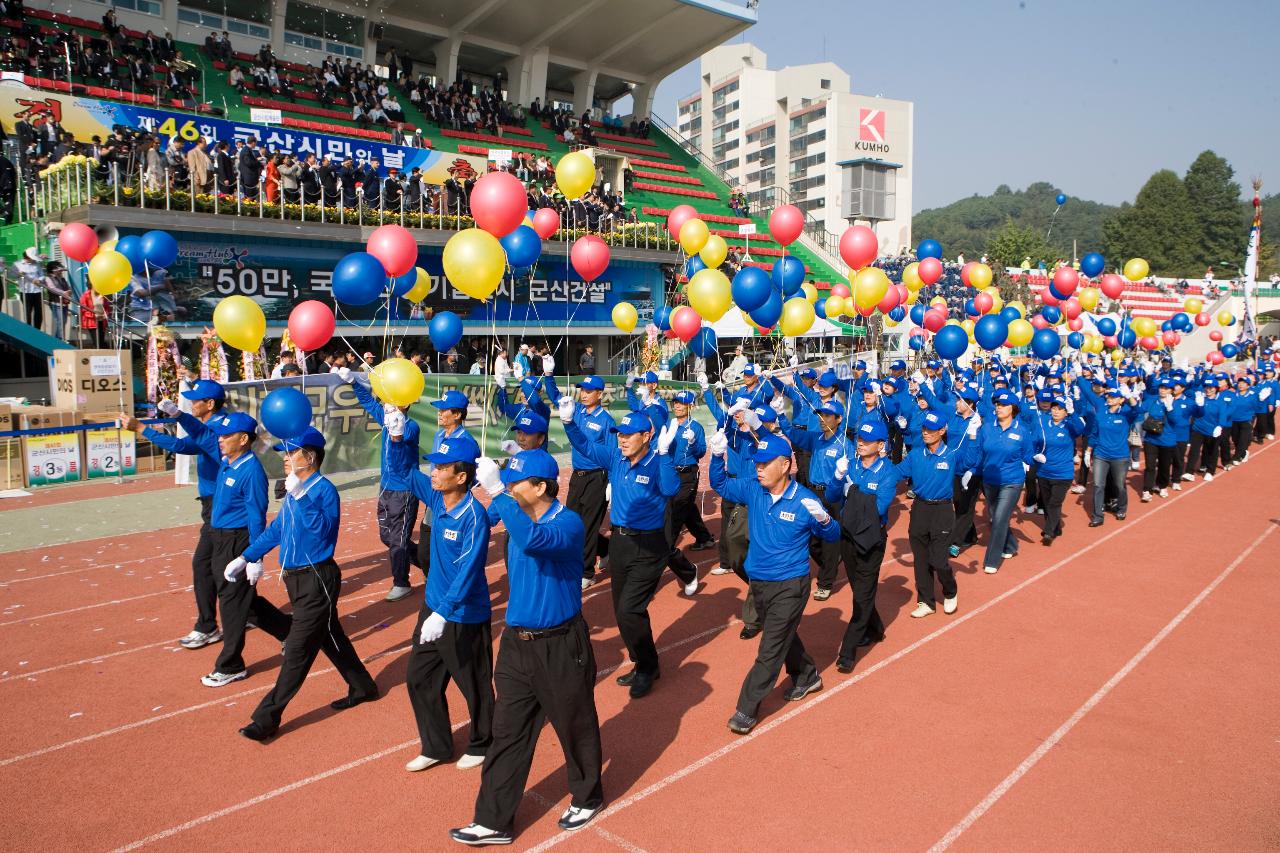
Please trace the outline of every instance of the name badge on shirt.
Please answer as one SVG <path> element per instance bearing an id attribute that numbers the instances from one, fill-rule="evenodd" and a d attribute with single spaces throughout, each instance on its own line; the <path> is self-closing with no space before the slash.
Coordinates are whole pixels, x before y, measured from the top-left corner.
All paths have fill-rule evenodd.
<path id="1" fill-rule="evenodd" d="M 1022 440 L 1020 434 L 1016 433 L 1009 433 L 1008 436 L 1009 439 L 1018 441 Z"/>
<path id="2" fill-rule="evenodd" d="M 223 485 L 230 487 L 234 486 L 236 482 L 233 477 L 227 477 Z"/>
<path id="3" fill-rule="evenodd" d="M 686 429 L 682 434 L 684 439 L 687 441 L 692 441 L 694 438 L 694 432 L 690 429 Z"/>
<path id="4" fill-rule="evenodd" d="M 444 532 L 444 539 L 447 541 L 457 541 L 458 537 L 458 531 L 453 529 L 449 529 Z"/>
<path id="5" fill-rule="evenodd" d="M 796 519 L 795 513 L 789 512 L 784 511 L 780 512 L 780 516 L 781 520 L 790 522 L 794 522 Z"/>
<path id="6" fill-rule="evenodd" d="M 600 424 L 593 422 L 588 423 L 588 428 L 595 431 L 600 431 L 602 428 Z"/>
<path id="7" fill-rule="evenodd" d="M 831 448 L 826 451 L 826 456 L 830 457 L 834 457 L 838 456 L 838 450 L 835 448 Z"/>
<path id="8" fill-rule="evenodd" d="M 878 484 L 875 482 L 870 482 L 868 483 L 867 484 L 867 488 L 873 490 L 877 488 Z"/>
<path id="9" fill-rule="evenodd" d="M 650 478 L 646 475 L 638 475 L 635 479 L 638 484 L 649 484 Z"/>
<path id="10" fill-rule="evenodd" d="M 949 470 L 949 465 L 947 462 L 943 461 L 936 464 L 936 470 Z"/>

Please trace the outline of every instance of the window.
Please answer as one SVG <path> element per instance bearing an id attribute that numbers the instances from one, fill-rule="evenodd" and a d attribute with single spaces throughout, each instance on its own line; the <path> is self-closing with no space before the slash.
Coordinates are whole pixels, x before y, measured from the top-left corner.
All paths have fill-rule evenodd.
<path id="1" fill-rule="evenodd" d="M 772 168 L 767 168 L 747 175 L 747 182 L 757 183 L 763 186 L 771 186 L 775 181 L 775 170 Z"/>
<path id="2" fill-rule="evenodd" d="M 819 153 L 797 159 L 791 160 L 789 174 L 793 177 L 804 172 L 812 166 L 819 165 L 825 162 L 825 153 Z"/>
<path id="3" fill-rule="evenodd" d="M 162 4 L 153 0 L 115 0 L 112 4 L 115 8 L 125 9 L 159 17 L 163 15 Z"/>
<path id="4" fill-rule="evenodd" d="M 180 7 L 197 10 L 226 18 L 234 18 L 243 22 L 267 25 L 271 24 L 271 5 L 254 0 L 182 0 Z M 227 30 L 232 31 L 231 26 L 224 26 Z"/>
<path id="5" fill-rule="evenodd" d="M 797 194 L 804 193 L 813 188 L 823 186 L 825 181 L 825 176 L 820 174 L 816 176 L 792 181 L 790 185 L 791 192 Z"/>
<path id="6" fill-rule="evenodd" d="M 761 167 L 765 167 L 773 165 L 775 161 L 775 149 L 771 146 L 745 155 L 747 163 L 759 162 Z"/>
<path id="7" fill-rule="evenodd" d="M 713 108 L 722 106 L 726 102 L 729 95 L 739 91 L 739 82 L 735 80 L 730 83 L 714 91 L 712 104 Z"/>
<path id="8" fill-rule="evenodd" d="M 716 167 L 722 171 L 729 171 L 738 168 L 739 164 L 739 159 L 735 158 L 731 160 L 725 160 L 715 163 Z"/>
<path id="9" fill-rule="evenodd" d="M 826 206 L 825 198 L 816 198 L 814 199 L 809 199 L 797 202 L 795 206 L 806 212 L 810 212 L 822 208 Z"/>
<path id="10" fill-rule="evenodd" d="M 793 152 L 799 151 L 813 144 L 825 141 L 826 137 L 825 129 L 821 129 L 801 137 L 793 137 L 791 147 Z"/>
<path id="11" fill-rule="evenodd" d="M 823 106 L 819 108 L 791 118 L 789 124 L 790 132 L 792 136 L 799 134 L 804 133 L 811 122 L 824 118 L 826 114 L 826 107 Z"/>
<path id="12" fill-rule="evenodd" d="M 879 221 L 896 219 L 896 168 L 890 164 L 867 161 L 845 167 L 844 187 L 846 200 L 843 215 L 847 218 L 857 218 Z"/>
<path id="13" fill-rule="evenodd" d="M 820 79 L 819 85 L 821 89 L 825 90 L 829 90 L 831 86 L 831 81 L 828 79 Z"/>
<path id="14" fill-rule="evenodd" d="M 713 110 L 713 124 L 718 124 L 724 122 L 728 114 L 738 108 L 739 104 L 736 101 L 731 104 Z"/>
<path id="15" fill-rule="evenodd" d="M 358 58 L 363 57 L 365 19 L 358 16 L 311 6 L 291 0 L 286 11 L 286 30 L 297 34 L 318 37 L 326 40 L 326 51 Z M 356 47 L 358 52 L 350 53 L 348 47 Z"/>

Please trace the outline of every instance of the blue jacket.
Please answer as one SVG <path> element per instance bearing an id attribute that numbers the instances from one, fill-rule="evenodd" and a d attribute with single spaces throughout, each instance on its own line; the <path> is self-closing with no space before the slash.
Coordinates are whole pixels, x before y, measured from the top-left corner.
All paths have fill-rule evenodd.
<path id="1" fill-rule="evenodd" d="M 608 477 L 611 487 L 610 518 L 612 524 L 640 530 L 655 530 L 664 528 L 666 510 L 669 500 L 679 491 L 680 483 L 671 454 L 659 455 L 653 448 L 633 465 L 619 450 L 615 435 L 611 433 L 607 444 L 594 444 L 576 423 L 565 424 L 565 433 L 572 446 L 609 472 Z"/>
<path id="2" fill-rule="evenodd" d="M 485 570 L 490 534 L 489 519 L 483 506 L 469 492 L 452 509 L 446 510 L 440 493 L 429 488 L 429 478 L 415 470 L 415 490 L 428 506 L 432 514 L 430 565 L 425 592 L 425 601 L 432 610 L 451 622 L 472 624 L 488 622 L 491 617 L 490 597 Z M 420 489 L 421 480 L 428 480 L 424 495 Z"/>
<path id="3" fill-rule="evenodd" d="M 842 430 L 838 430 L 827 438 L 818 430 L 796 430 L 793 425 L 786 433 L 794 448 L 811 454 L 808 474 L 810 483 L 823 486 L 832 480 L 838 458 L 848 452 L 850 443 Z"/>
<path id="4" fill-rule="evenodd" d="M 665 400 L 655 393 L 647 402 L 643 402 L 635 392 L 633 385 L 627 385 L 626 396 L 629 410 L 635 412 L 644 412 L 650 419 L 653 424 L 655 433 L 665 426 L 670 417 L 670 412 Z"/>
<path id="5" fill-rule="evenodd" d="M 1183 395 L 1174 398 L 1173 408 L 1166 413 L 1166 423 L 1173 429 L 1175 444 L 1189 442 L 1190 426 L 1196 408 L 1193 400 L 1185 393 Z"/>
<path id="6" fill-rule="evenodd" d="M 1024 483 L 1027 469 L 1034 460 L 1036 436 L 1027 428 L 1027 424 L 1015 417 L 1006 428 L 1002 428 L 997 421 L 984 422 L 979 429 L 977 440 L 968 443 L 965 468 L 981 466 L 979 473 L 985 483 L 1000 486 Z"/>
<path id="7" fill-rule="evenodd" d="M 588 412 L 585 406 L 580 404 L 575 407 L 573 421 L 592 444 L 605 445 L 610 441 L 611 431 L 616 425 L 615 420 L 603 406 L 597 406 L 594 412 Z M 599 465 L 573 445 L 571 449 L 571 464 L 575 471 L 601 470 L 603 466 Z"/>
<path id="8" fill-rule="evenodd" d="M 268 487 L 267 478 L 260 462 L 252 452 L 246 451 L 232 463 L 222 458 L 212 504 L 211 527 L 218 529 L 247 529 L 251 541 L 263 532 L 268 504 Z"/>
<path id="9" fill-rule="evenodd" d="M 1170 417 L 1170 411 L 1166 409 L 1161 399 L 1156 395 L 1143 401 L 1139 408 L 1142 412 L 1142 417 L 1138 422 L 1144 424 L 1148 418 L 1164 422 L 1164 427 L 1158 435 L 1143 428 L 1143 441 L 1157 447 L 1172 447 L 1177 443 L 1176 432 Z"/>
<path id="10" fill-rule="evenodd" d="M 1084 400 L 1093 406 L 1095 438 L 1091 443 L 1095 459 L 1109 460 L 1128 459 L 1130 454 L 1128 440 L 1129 434 L 1133 425 L 1140 422 L 1144 415 L 1142 407 L 1125 401 L 1116 413 L 1110 412 L 1104 398 L 1098 397 L 1090 388 Z"/>
<path id="11" fill-rule="evenodd" d="M 826 494 L 830 502 L 839 506 L 845 500 L 848 490 L 853 489 L 875 497 L 881 525 L 888 524 L 887 514 L 896 494 L 896 488 L 900 480 L 900 474 L 892 462 L 886 457 L 878 457 L 871 466 L 864 466 L 860 459 L 854 458 L 850 460 L 848 472 L 843 480 L 834 480 L 834 472 L 831 480 L 826 487 Z"/>
<path id="12" fill-rule="evenodd" d="M 179 437 L 158 431 L 151 427 L 144 428 L 143 435 L 154 444 L 169 452 L 196 456 L 198 496 L 203 497 L 212 497 L 214 493 L 222 458 L 216 434 L 201 421 L 185 411 L 177 416 L 177 421 L 189 435 L 185 437 Z"/>
<path id="13" fill-rule="evenodd" d="M 417 422 L 406 416 L 403 435 L 396 442 L 385 427 L 385 416 L 383 404 L 375 399 L 370 389 L 358 380 L 351 384 L 355 395 L 372 420 L 383 426 L 381 433 L 381 489 L 391 491 L 410 491 L 409 480 L 411 473 L 418 470 L 420 453 L 420 428 Z"/>
<path id="14" fill-rule="evenodd" d="M 1230 417 L 1232 424 L 1250 421 L 1259 411 L 1256 389 L 1251 387 L 1248 391 L 1241 393 L 1237 392 L 1231 404 Z"/>
<path id="15" fill-rule="evenodd" d="M 1218 429 L 1230 424 L 1230 409 L 1224 403 L 1221 396 L 1209 397 L 1205 395 L 1203 404 L 1197 403 L 1193 410 L 1192 429 L 1203 436 L 1212 436 Z"/>
<path id="16" fill-rule="evenodd" d="M 705 454 L 707 449 L 704 429 L 701 423 L 691 417 L 687 417 L 676 434 L 671 453 L 674 458 L 674 463 L 678 468 L 697 464 Z"/>
<path id="17" fill-rule="evenodd" d="M 1059 423 L 1054 423 L 1051 413 L 1040 413 L 1040 432 L 1036 439 L 1037 451 L 1046 457 L 1046 461 L 1039 464 L 1037 475 L 1042 478 L 1052 480 L 1071 480 L 1074 475 L 1074 463 L 1075 439 L 1084 432 L 1086 427 L 1083 419 L 1079 415 L 1069 414 Z"/>
<path id="18" fill-rule="evenodd" d="M 243 555 L 248 561 L 259 561 L 275 547 L 280 546 L 279 563 L 285 570 L 305 568 L 333 558 L 341 523 L 341 499 L 336 487 L 317 471 L 285 497 L 280 511 L 262 533 L 253 539 Z"/>
<path id="19" fill-rule="evenodd" d="M 532 520 L 509 495 L 500 494 L 491 503 L 488 514 L 491 523 L 503 522 L 508 530 L 507 573 L 510 590 L 506 620 L 509 625 L 529 629 L 543 629 L 559 625 L 581 612 L 581 592 L 582 556 L 585 536 L 583 523 L 579 515 L 555 501 L 543 516 L 536 521 Z"/>
<path id="20" fill-rule="evenodd" d="M 939 443 L 937 452 L 930 452 L 923 443 L 910 451 L 895 468 L 900 479 L 910 479 L 915 495 L 925 500 L 936 500 L 951 499 L 953 492 L 953 477 L 968 469 L 961 454 L 974 442 L 965 442 L 955 449 L 948 448 L 945 443 Z"/>

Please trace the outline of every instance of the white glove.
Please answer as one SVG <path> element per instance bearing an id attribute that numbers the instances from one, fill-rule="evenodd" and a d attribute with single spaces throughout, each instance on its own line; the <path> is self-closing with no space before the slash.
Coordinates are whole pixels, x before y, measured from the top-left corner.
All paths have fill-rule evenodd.
<path id="1" fill-rule="evenodd" d="M 405 425 L 405 415 L 396 408 L 392 412 L 384 416 L 384 425 L 391 437 L 398 438 L 403 436 Z"/>
<path id="2" fill-rule="evenodd" d="M 681 425 L 673 418 L 661 429 L 658 435 L 657 449 L 658 455 L 665 455 L 669 452 Z"/>
<path id="3" fill-rule="evenodd" d="M 352 371 L 347 367 L 344 366 L 339 368 L 336 372 L 341 381 L 348 384 L 352 382 Z"/>
<path id="4" fill-rule="evenodd" d="M 975 414 L 970 420 L 967 430 L 967 434 L 970 439 L 976 439 L 980 428 L 982 424 L 982 420 L 981 415 Z"/>
<path id="5" fill-rule="evenodd" d="M 1201 390 L 1195 393 L 1194 398 L 1195 402 L 1198 407 L 1204 407 L 1206 398 L 1204 394 Z"/>
<path id="6" fill-rule="evenodd" d="M 1174 401 L 1172 397 L 1161 398 L 1162 404 L 1166 410 L 1171 412 L 1173 408 Z"/>
<path id="7" fill-rule="evenodd" d="M 777 414 L 782 415 L 785 408 L 785 398 L 781 395 L 775 395 L 769 404 L 770 406 Z"/>
<path id="8" fill-rule="evenodd" d="M 802 506 L 807 510 L 814 519 L 821 524 L 825 524 L 830 521 L 831 517 L 820 502 L 813 498 L 803 498 L 801 501 Z"/>
<path id="9" fill-rule="evenodd" d="M 1084 455 L 1084 463 L 1086 467 L 1091 465 L 1092 457 L 1092 452 L 1091 448 L 1086 448 Z"/>
<path id="10" fill-rule="evenodd" d="M 835 364 L 835 360 L 834 356 L 828 355 L 825 360 L 826 365 L 829 367 L 834 368 Z"/>
<path id="11" fill-rule="evenodd" d="M 494 459 L 482 455 L 477 461 L 477 482 L 492 498 L 504 490 L 499 469 Z"/>
<path id="12" fill-rule="evenodd" d="M 900 415 L 896 419 L 897 426 L 901 429 L 906 429 L 908 426 L 908 421 L 906 417 Z"/>
<path id="13" fill-rule="evenodd" d="M 511 439 L 507 439 L 500 443 L 500 448 L 506 455 L 514 455 L 520 452 L 521 448 L 517 442 Z"/>
<path id="14" fill-rule="evenodd" d="M 423 645 L 437 641 L 443 634 L 447 620 L 437 612 L 433 612 L 423 623 L 419 637 L 419 643 Z"/>
<path id="15" fill-rule="evenodd" d="M 726 415 L 730 417 L 750 408 L 749 400 L 745 398 L 740 398 L 726 410 Z"/>
<path id="16" fill-rule="evenodd" d="M 1072 398 L 1068 395 L 1065 399 L 1065 411 L 1069 414 L 1074 414 L 1074 404 Z"/>
<path id="17" fill-rule="evenodd" d="M 917 385 L 922 384 L 926 381 L 926 377 L 924 375 L 920 370 L 917 370 L 912 373 L 911 377 L 911 381 L 915 382 Z"/>
<path id="18" fill-rule="evenodd" d="M 1029 472 L 1030 466 L 1029 464 L 1024 462 L 1022 465 L 1024 472 L 1025 473 Z"/>
<path id="19" fill-rule="evenodd" d="M 843 455 L 837 459 L 835 470 L 835 479 L 837 483 L 844 480 L 848 473 L 849 465 L 849 458 Z"/>
<path id="20" fill-rule="evenodd" d="M 161 399 L 157 404 L 157 410 L 163 414 L 172 417 L 176 417 L 180 412 L 179 406 L 173 401 L 166 399 Z"/>
<path id="21" fill-rule="evenodd" d="M 1264 401 L 1268 399 L 1271 395 L 1271 388 L 1265 387 L 1259 391 L 1257 396 L 1260 401 Z"/>
<path id="22" fill-rule="evenodd" d="M 724 381 L 718 381 L 714 386 L 718 391 L 723 392 L 726 387 Z"/>
<path id="23" fill-rule="evenodd" d="M 961 483 L 962 487 L 967 489 L 971 480 L 973 475 L 973 471 L 966 471 L 961 478 Z"/>
<path id="24" fill-rule="evenodd" d="M 1043 389 L 1045 385 L 1045 378 L 1042 376 L 1037 376 L 1034 382 L 1035 387 L 1038 389 Z"/>
<path id="25" fill-rule="evenodd" d="M 235 557 L 225 568 L 224 573 L 224 577 L 227 582 L 235 582 L 240 574 L 245 571 L 248 564 L 246 560 L 242 557 Z"/>
<path id="26" fill-rule="evenodd" d="M 750 429 L 754 431 L 761 429 L 762 422 L 758 414 L 752 409 L 749 408 L 744 411 L 744 418 L 743 423 Z"/>
<path id="27" fill-rule="evenodd" d="M 1214 438 L 1221 436 L 1222 432 L 1222 427 L 1218 425 L 1214 430 L 1212 434 Z"/>
<path id="28" fill-rule="evenodd" d="M 248 562 L 246 568 L 246 579 L 251 585 L 255 585 L 260 579 L 263 573 L 263 564 L 259 561 L 257 562 Z"/>
<path id="29" fill-rule="evenodd" d="M 882 385 L 878 382 L 873 381 L 864 386 L 873 393 L 878 398 L 882 396 Z"/>
<path id="30" fill-rule="evenodd" d="M 707 375 L 704 373 L 699 373 L 697 377 L 697 381 L 702 391 L 708 390 L 709 386 Z"/>
<path id="31" fill-rule="evenodd" d="M 565 396 L 560 399 L 558 403 L 558 413 L 560 418 L 563 423 L 567 424 L 572 422 L 576 408 L 576 404 L 571 397 Z"/>
<path id="32" fill-rule="evenodd" d="M 728 442 L 726 434 L 723 430 L 717 430 L 712 436 L 708 443 L 708 450 L 715 456 L 724 456 L 728 448 Z"/>
<path id="33" fill-rule="evenodd" d="M 1047 460 L 1046 456 L 1042 453 L 1038 453 L 1033 456 L 1033 460 L 1038 464 L 1045 464 Z"/>
<path id="34" fill-rule="evenodd" d="M 294 473 L 290 472 L 285 479 L 285 487 L 287 493 L 292 493 L 294 490 L 300 483 L 300 478 Z"/>
<path id="35" fill-rule="evenodd" d="M 650 389 L 645 385 L 639 385 L 635 391 L 636 395 L 642 403 L 648 403 L 650 398 Z"/>
<path id="36" fill-rule="evenodd" d="M 627 377 L 627 386 L 629 387 L 636 384 L 636 383 L 640 382 L 640 377 L 635 375 Z"/>
<path id="37" fill-rule="evenodd" d="M 606 490 L 605 499 L 607 504 L 612 501 L 611 493 L 611 484 L 606 484 Z"/>

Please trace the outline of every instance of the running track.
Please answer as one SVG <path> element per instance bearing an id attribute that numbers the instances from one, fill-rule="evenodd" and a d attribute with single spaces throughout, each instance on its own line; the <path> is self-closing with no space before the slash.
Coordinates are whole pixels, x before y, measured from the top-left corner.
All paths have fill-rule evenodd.
<path id="1" fill-rule="evenodd" d="M 732 576 L 710 577 L 692 600 L 681 596 L 669 574 L 651 609 L 665 676 L 650 697 L 631 704 L 611 679 L 623 656 L 610 611 L 607 579 L 587 592 L 584 608 L 596 645 L 608 810 L 586 830 L 569 836 L 554 826 L 568 799 L 558 747 L 549 730 L 542 737 L 517 827 L 516 849 L 644 850 L 839 849 L 902 850 L 1276 850 L 1280 845 L 1280 686 L 1276 673 L 1280 507 L 1276 503 L 1280 455 L 1269 445 L 1238 470 L 1144 506 L 1131 498 L 1129 520 L 1090 531 L 1077 496 L 1069 496 L 1066 536 L 1042 548 L 1034 520 L 1022 519 L 1023 551 L 994 577 L 981 574 L 978 548 L 961 557 L 959 613 L 909 620 L 913 591 L 904 514 L 895 516 L 878 599 L 889 637 L 863 654 L 852 676 L 834 672 L 834 653 L 851 605 L 843 582 L 828 602 L 810 602 L 800 633 L 824 670 L 825 691 L 790 706 L 774 691 L 752 736 L 737 738 L 724 727 L 756 645 L 737 639 L 741 586 Z M 263 747 L 235 735 L 279 667 L 278 646 L 258 631 L 247 639 L 251 678 L 216 691 L 199 685 L 217 647 L 188 653 L 174 641 L 190 628 L 189 557 L 195 526 L 0 555 L 0 796 L 2 849 L 326 849 L 362 844 L 387 849 L 451 849 L 444 830 L 469 822 L 479 773 L 444 766 L 416 775 L 401 770 L 418 746 L 402 679 L 418 599 L 385 604 L 387 577 L 369 500 L 348 503 L 339 553 L 346 577 L 342 619 L 385 694 L 379 702 L 336 715 L 326 705 L 345 688 L 323 658 L 289 710 L 279 738 Z M 49 490 L 24 504 L 66 513 L 95 492 L 87 487 Z M 489 565 L 496 623 L 506 610 L 497 536 Z M 260 589 L 277 604 L 287 601 L 281 583 L 269 577 Z M 160 478 L 131 484 L 131 490 L 168 488 Z M 705 568 L 715 552 L 693 552 Z M 452 692 L 455 724 L 463 705 Z"/>

